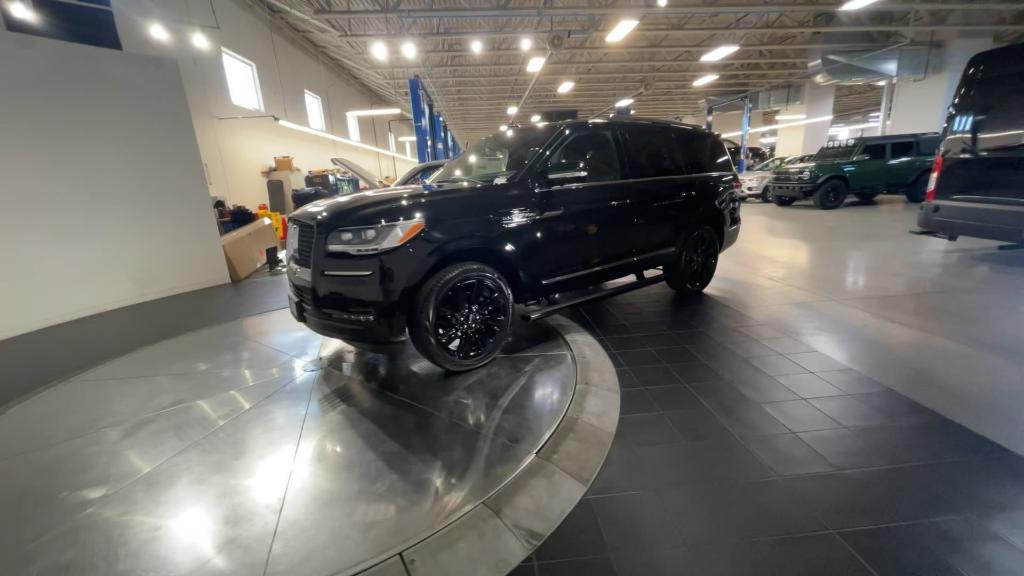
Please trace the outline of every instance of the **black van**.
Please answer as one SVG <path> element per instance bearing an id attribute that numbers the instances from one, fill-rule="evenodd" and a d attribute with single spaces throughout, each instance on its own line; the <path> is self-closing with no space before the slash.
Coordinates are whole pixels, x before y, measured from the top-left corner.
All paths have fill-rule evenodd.
<path id="1" fill-rule="evenodd" d="M 1024 43 L 978 53 L 967 64 L 949 109 L 939 151 L 935 158 L 926 192 L 926 197 L 918 216 L 918 224 L 923 230 L 954 240 L 961 235 L 1024 244 Z"/>
<path id="2" fill-rule="evenodd" d="M 740 225 L 738 179 L 723 142 L 715 135 L 699 127 L 660 121 L 632 119 L 607 121 L 571 121 L 510 129 L 479 140 L 422 186 L 391 187 L 339 196 L 307 205 L 290 215 L 287 252 L 291 310 L 295 318 L 317 332 L 356 343 L 378 344 L 403 339 L 407 330 L 413 344 L 427 359 L 451 371 L 466 370 L 485 364 L 498 353 L 509 332 L 514 303 L 531 304 L 522 310 L 527 319 L 536 319 L 570 305 L 663 281 L 682 293 L 700 292 L 712 281 L 720 253 L 736 240 Z M 631 274 L 636 280 L 572 298 L 565 293 Z"/>

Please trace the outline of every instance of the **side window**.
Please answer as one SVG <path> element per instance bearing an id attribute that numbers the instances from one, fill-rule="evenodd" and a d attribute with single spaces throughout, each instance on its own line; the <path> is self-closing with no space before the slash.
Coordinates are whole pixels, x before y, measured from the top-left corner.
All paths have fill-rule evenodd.
<path id="1" fill-rule="evenodd" d="M 870 160 L 884 160 L 886 157 L 886 144 L 868 144 L 863 147 L 861 154 L 866 154 Z"/>
<path id="2" fill-rule="evenodd" d="M 585 182 L 596 182 L 617 180 L 621 178 L 621 172 L 615 146 L 610 134 L 603 131 L 579 133 L 569 138 L 548 161 L 545 171 L 548 175 L 559 172 L 586 172 Z"/>
<path id="3" fill-rule="evenodd" d="M 671 129 L 651 126 L 628 126 L 626 130 L 627 144 L 627 156 L 631 178 L 648 178 L 683 175 L 687 174 L 687 169 L 680 150 L 677 146 Z"/>
<path id="4" fill-rule="evenodd" d="M 679 129 L 674 129 L 673 134 L 684 161 L 688 174 L 701 174 L 711 172 L 709 159 L 711 138 L 706 134 L 695 130 Z"/>
<path id="5" fill-rule="evenodd" d="M 907 141 L 905 142 L 894 142 L 890 143 L 890 158 L 893 159 L 904 158 L 913 156 L 914 145 L 913 141 Z"/>
<path id="6" fill-rule="evenodd" d="M 710 152 L 709 156 L 710 164 L 710 172 L 719 173 L 730 173 L 734 171 L 734 166 L 729 152 L 721 141 L 715 138 L 709 138 L 710 142 Z"/>

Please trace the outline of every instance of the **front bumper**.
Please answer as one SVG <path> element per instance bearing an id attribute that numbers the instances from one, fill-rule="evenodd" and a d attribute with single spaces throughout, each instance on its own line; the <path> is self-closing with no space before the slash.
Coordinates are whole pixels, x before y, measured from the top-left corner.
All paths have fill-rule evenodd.
<path id="1" fill-rule="evenodd" d="M 917 220 L 919 228 L 954 238 L 961 235 L 1017 244 L 1024 242 L 1024 206 L 968 202 L 940 201 L 921 204 Z"/>
<path id="2" fill-rule="evenodd" d="M 810 196 L 815 188 L 815 184 L 811 183 L 781 182 L 773 182 L 769 186 L 773 195 L 780 197 L 787 197 L 801 199 Z"/>

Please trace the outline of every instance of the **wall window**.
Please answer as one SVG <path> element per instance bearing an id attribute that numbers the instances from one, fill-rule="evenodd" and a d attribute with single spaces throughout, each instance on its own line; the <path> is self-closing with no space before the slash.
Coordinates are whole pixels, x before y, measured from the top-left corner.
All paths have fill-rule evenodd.
<path id="1" fill-rule="evenodd" d="M 263 111 L 264 107 L 259 82 L 256 66 L 253 62 L 225 48 L 222 48 L 222 59 L 231 100 L 236 106 L 256 111 Z"/>
<path id="2" fill-rule="evenodd" d="M 326 131 L 326 126 L 324 116 L 322 101 L 321 97 L 305 89 L 304 96 L 309 126 L 315 130 Z"/>

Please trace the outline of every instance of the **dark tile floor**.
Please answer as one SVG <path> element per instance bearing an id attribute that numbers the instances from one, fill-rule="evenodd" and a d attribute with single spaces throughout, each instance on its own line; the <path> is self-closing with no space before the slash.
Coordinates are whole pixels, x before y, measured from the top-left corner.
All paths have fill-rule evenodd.
<path id="1" fill-rule="evenodd" d="M 660 284 L 573 312 L 572 317 L 598 336 L 617 368 L 622 390 L 620 428 L 604 468 L 586 496 L 554 533 L 512 574 L 525 575 L 786 575 L 858 575 L 987 576 L 1024 574 L 1024 459 L 790 337 L 708 297 L 682 301 Z"/>

